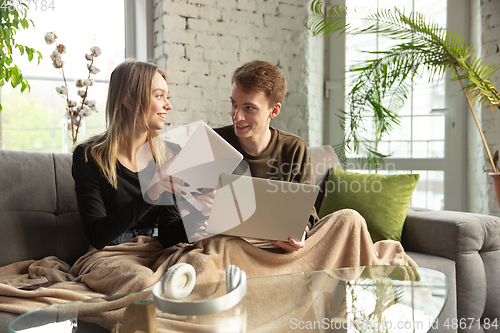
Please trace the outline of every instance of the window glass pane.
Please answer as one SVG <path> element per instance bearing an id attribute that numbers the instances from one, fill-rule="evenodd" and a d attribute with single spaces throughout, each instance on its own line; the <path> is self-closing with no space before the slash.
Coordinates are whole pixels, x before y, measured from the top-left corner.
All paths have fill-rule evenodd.
<path id="1" fill-rule="evenodd" d="M 90 77 L 95 80 L 94 86 L 89 87 L 88 99 L 96 101 L 97 112 L 86 119 L 86 136 L 102 132 L 105 126 L 105 105 L 109 78 L 112 70 L 124 59 L 125 37 L 124 6 L 123 0 L 98 1 L 90 0 L 85 2 L 55 1 L 53 11 L 49 8 L 43 11 L 32 3 L 27 17 L 34 21 L 35 27 L 19 32 L 16 38 L 17 42 L 34 48 L 43 53 L 43 59 L 38 67 L 36 61 L 28 62 L 26 58 L 15 53 L 16 62 L 31 85 L 31 92 L 20 93 L 19 89 L 13 90 L 6 85 L 1 89 L 3 106 L 2 117 L 2 149 L 54 152 L 62 152 L 62 119 L 66 109 L 65 100 L 56 92 L 55 88 L 64 84 L 61 70 L 53 67 L 50 56 L 57 44 L 47 45 L 44 39 L 45 32 L 55 32 L 58 37 L 57 42 L 66 45 L 66 53 L 62 55 L 63 67 L 69 90 L 69 98 L 80 103 L 81 99 L 77 94 L 76 80 L 88 78 L 87 62 L 85 56 L 93 45 L 101 47 L 102 54 L 94 60 L 94 64 L 101 72 Z"/>
<path id="2" fill-rule="evenodd" d="M 410 92 L 410 98 L 409 98 L 405 101 L 403 106 L 400 110 L 398 114 L 398 115 L 403 116 L 411 116 L 412 112 L 411 94 Z"/>
<path id="3" fill-rule="evenodd" d="M 426 17 L 430 18 L 439 25 L 444 28 L 447 26 L 446 12 L 448 0 L 416 0 L 414 6 L 414 10 L 422 14 Z"/>
<path id="4" fill-rule="evenodd" d="M 2 100 L 4 108 L 2 115 L 3 149 L 16 150 L 48 152 L 62 152 L 62 112 L 65 108 L 65 100 L 59 95 L 55 94 L 54 86 L 58 84 L 58 81 L 50 81 L 34 80 L 30 83 L 32 88 L 30 93 L 21 93 L 18 89 L 14 90 L 7 84 L 2 89 Z M 105 102 L 108 83 L 96 83 L 94 87 L 96 92 L 95 97 L 98 111 L 86 119 L 86 137 L 103 131 L 105 122 Z"/>
<path id="5" fill-rule="evenodd" d="M 442 79 L 438 84 L 434 83 L 429 83 L 429 79 L 427 75 L 421 78 L 416 80 L 414 85 L 412 102 L 413 106 L 413 115 L 427 115 L 433 113 L 442 112 L 445 107 L 445 87 Z"/>
<path id="6" fill-rule="evenodd" d="M 422 170 L 412 172 L 420 175 L 420 178 L 412 197 L 411 207 L 416 207 L 439 210 L 444 210 L 444 171 L 434 171 Z"/>
<path id="7" fill-rule="evenodd" d="M 124 58 L 125 35 L 124 30 L 124 0 L 109 0 L 105 1 L 93 0 L 87 0 L 83 2 L 75 1 L 54 1 L 54 10 L 49 9 L 42 11 L 40 5 L 37 9 L 33 4 L 29 7 L 28 18 L 33 20 L 36 27 L 22 30 L 16 35 L 16 42 L 32 47 L 43 53 L 43 61 L 37 66 L 36 61 L 28 62 L 26 56 L 20 57 L 18 51 L 14 55 L 22 70 L 24 75 L 35 76 L 53 76 L 61 79 L 60 71 L 52 66 L 50 55 L 55 48 L 55 44 L 47 45 L 44 39 L 45 32 L 55 32 L 58 38 L 57 42 L 66 45 L 66 53 L 61 56 L 65 63 L 64 70 L 67 78 L 78 77 L 76 78 L 87 77 L 88 72 L 84 55 L 90 52 L 90 47 L 95 45 L 101 47 L 102 53 L 95 61 L 95 65 L 102 71 L 96 75 L 92 75 L 94 79 L 108 80 L 111 72 Z"/>
<path id="8" fill-rule="evenodd" d="M 387 8 L 392 10 L 395 6 L 396 7 L 401 10 L 405 10 L 405 12 L 408 12 L 412 10 L 412 0 L 378 0 L 379 6 L 381 8 Z"/>
<path id="9" fill-rule="evenodd" d="M 374 173 L 386 175 L 407 174 L 419 174 L 420 176 L 419 180 L 411 198 L 410 207 L 414 207 L 438 210 L 444 210 L 444 171 L 414 170 L 413 171 L 407 170 L 394 170 L 390 165 L 386 165 L 382 170 L 372 171 L 354 169 L 348 171 L 366 174 L 367 173 Z"/>
<path id="10" fill-rule="evenodd" d="M 31 84 L 31 93 L 21 93 L 19 89 L 13 90 L 10 85 L 5 85 L 2 89 L 2 102 L 4 109 L 2 112 L 2 126 L 3 148 L 11 150 L 23 150 L 47 152 L 61 151 L 61 143 L 62 139 L 61 123 L 62 111 L 65 107 L 64 101 L 60 96 L 56 95 L 53 86 L 58 82 L 54 81 L 34 81 L 29 84 Z"/>
<path id="11" fill-rule="evenodd" d="M 391 157 L 398 158 L 411 158 L 411 140 L 412 118 L 408 116 L 401 116 L 400 121 L 401 125 L 393 129 L 388 135 L 384 136 L 383 141 L 386 145 L 380 147 L 384 147 L 383 154 L 390 154 L 392 153 Z"/>
<path id="12" fill-rule="evenodd" d="M 383 141 L 379 143 L 378 148 L 379 152 L 386 155 L 390 154 L 392 151 L 390 147 L 390 143 L 388 142 Z"/>
<path id="13" fill-rule="evenodd" d="M 354 67 L 360 62 L 375 58 L 374 55 L 367 52 L 361 52 L 361 50 L 366 51 L 373 51 L 377 49 L 376 39 L 369 35 L 360 35 L 346 35 L 346 54 L 345 58 L 346 64 L 346 69 Z M 350 91 L 353 83 L 357 77 L 357 73 L 353 74 L 347 72 L 346 79 L 346 93 L 347 95 Z M 355 24 L 356 20 L 352 20 L 351 24 Z"/>
<path id="14" fill-rule="evenodd" d="M 377 6 L 376 1 L 358 0 L 346 0 L 346 6 L 349 7 L 363 7 L 368 8 L 375 7 Z"/>
<path id="15" fill-rule="evenodd" d="M 389 135 L 384 136 L 383 140 L 385 141 L 392 140 L 407 140 L 407 141 L 411 140 L 412 121 L 412 117 L 407 116 L 403 116 L 399 118 L 400 122 L 400 126 L 395 127 L 390 133 Z"/>
<path id="16" fill-rule="evenodd" d="M 96 107 L 98 111 L 97 113 L 93 113 L 91 116 L 86 118 L 86 136 L 89 137 L 96 134 L 103 132 L 105 129 L 105 110 L 107 94 L 108 87 L 108 83 L 102 83 L 98 82 L 94 84 L 91 98 L 96 100 Z"/>
<path id="17" fill-rule="evenodd" d="M 388 144 L 388 150 L 385 154 L 391 154 L 391 156 L 389 157 L 396 158 L 410 158 L 411 156 L 411 141 L 399 141 L 395 140 L 397 141 L 389 141 Z"/>
<path id="18" fill-rule="evenodd" d="M 413 158 L 444 158 L 444 141 L 432 141 L 415 141 L 412 143 L 413 147 Z"/>
<path id="19" fill-rule="evenodd" d="M 417 117 L 413 117 L 413 140 L 444 140 L 444 116 L 419 116 Z"/>

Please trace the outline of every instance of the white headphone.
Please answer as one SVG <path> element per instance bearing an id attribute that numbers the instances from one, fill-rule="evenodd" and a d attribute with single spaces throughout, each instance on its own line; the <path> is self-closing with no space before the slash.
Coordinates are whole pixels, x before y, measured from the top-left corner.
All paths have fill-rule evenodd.
<path id="1" fill-rule="evenodd" d="M 194 287 L 195 283 L 195 271 L 192 265 L 184 263 L 172 265 L 160 280 L 154 286 L 152 290 L 154 303 L 158 309 L 164 312 L 179 315 L 202 315 L 211 314 L 228 310 L 240 302 L 246 294 L 247 290 L 246 279 L 246 273 L 236 266 L 232 265 L 228 266 L 226 270 L 226 295 L 214 299 L 189 302 L 183 302 L 177 300 L 184 298 L 190 294 Z M 165 293 L 168 298 L 161 297 Z"/>

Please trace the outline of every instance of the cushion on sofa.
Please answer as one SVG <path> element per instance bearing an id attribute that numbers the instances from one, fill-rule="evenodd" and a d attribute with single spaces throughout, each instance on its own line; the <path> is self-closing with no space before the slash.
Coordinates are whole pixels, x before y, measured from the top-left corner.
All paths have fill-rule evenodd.
<path id="1" fill-rule="evenodd" d="M 358 211 L 365 219 L 370 233 L 374 242 L 386 239 L 400 241 L 407 210 L 410 203 L 411 197 L 419 178 L 418 174 L 385 175 L 375 174 L 363 174 L 346 171 L 336 168 L 331 168 L 325 187 L 324 197 L 318 214 L 320 218 L 338 210 L 348 208 Z"/>
<path id="2" fill-rule="evenodd" d="M 0 205 L 0 221 L 2 228 L 0 235 L 1 252 L 0 259 L 0 266 L 24 260 L 39 259 L 47 256 L 54 255 L 72 265 L 79 257 L 87 252 L 89 244 L 84 235 L 83 228 L 78 210 L 74 188 L 74 181 L 71 175 L 72 158 L 70 154 L 59 154 L 0 150 Z"/>

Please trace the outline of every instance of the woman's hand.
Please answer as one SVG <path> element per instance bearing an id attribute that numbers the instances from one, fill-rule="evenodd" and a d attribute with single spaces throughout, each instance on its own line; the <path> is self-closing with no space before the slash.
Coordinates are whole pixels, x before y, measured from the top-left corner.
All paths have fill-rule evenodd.
<path id="1" fill-rule="evenodd" d="M 173 194 L 179 193 L 184 195 L 186 193 L 180 188 L 181 186 L 185 187 L 190 186 L 182 180 L 178 178 L 172 176 L 168 174 L 168 169 L 175 159 L 177 157 L 175 156 L 171 158 L 158 169 L 154 175 L 147 190 L 147 194 L 149 198 L 156 201 L 163 192 L 167 191 Z"/>
<path id="2" fill-rule="evenodd" d="M 299 250 L 305 246 L 305 240 L 307 232 L 307 228 L 303 234 L 302 239 L 299 241 L 291 237 L 288 240 L 288 242 L 273 240 L 271 243 L 278 246 L 283 249 L 289 252 L 294 252 Z"/>
<path id="3" fill-rule="evenodd" d="M 197 188 L 198 192 L 191 192 L 191 195 L 200 203 L 204 206 L 202 210 L 202 214 L 205 216 L 209 216 L 212 208 L 216 191 L 215 189 L 207 188 Z"/>
<path id="4" fill-rule="evenodd" d="M 205 231 L 208 225 L 208 221 L 206 221 L 197 229 L 196 229 L 195 233 L 190 237 L 196 239 L 207 237 L 206 236 L 209 234 Z"/>

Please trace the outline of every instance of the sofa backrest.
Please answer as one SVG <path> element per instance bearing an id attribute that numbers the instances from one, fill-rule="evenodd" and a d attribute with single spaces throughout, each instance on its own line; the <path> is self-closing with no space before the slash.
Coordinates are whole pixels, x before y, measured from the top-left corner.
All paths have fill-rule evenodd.
<path id="1" fill-rule="evenodd" d="M 320 186 L 321 191 L 319 193 L 315 203 L 316 210 L 319 212 L 319 209 L 324 196 L 325 182 L 329 174 L 329 171 L 331 167 L 341 168 L 338 158 L 332 146 L 328 145 L 313 147 L 308 148 L 309 152 L 311 161 L 313 177 L 313 184 Z"/>
<path id="2" fill-rule="evenodd" d="M 71 264 L 88 250 L 88 243 L 84 235 L 82 224 L 79 216 L 74 188 L 74 181 L 71 175 L 72 158 L 70 154 L 35 153 L 4 150 L 0 151 L 0 266 L 22 260 L 35 259 L 40 259 L 46 256 L 53 255 Z"/>
<path id="3" fill-rule="evenodd" d="M 38 259 L 51 255 L 55 255 L 60 259 L 71 264 L 87 251 L 89 244 L 85 237 L 80 217 L 78 211 L 73 179 L 71 173 L 72 158 L 70 154 L 24 152 L 4 150 L 0 151 L 0 266 L 23 260 Z M 337 157 L 331 146 L 322 146 L 309 148 L 313 173 L 313 184 L 323 185 L 331 166 L 340 167 Z M 315 204 L 318 211 L 323 195 L 321 191 Z"/>

